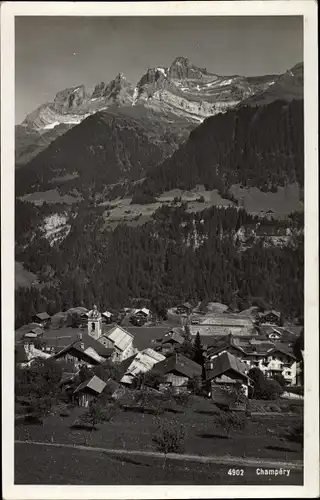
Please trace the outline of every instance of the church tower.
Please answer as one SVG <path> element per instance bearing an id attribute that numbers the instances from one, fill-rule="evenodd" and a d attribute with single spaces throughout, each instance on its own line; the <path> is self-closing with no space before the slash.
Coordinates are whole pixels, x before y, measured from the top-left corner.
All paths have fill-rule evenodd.
<path id="1" fill-rule="evenodd" d="M 88 312 L 88 335 L 92 336 L 93 338 L 98 339 L 102 334 L 102 318 L 101 314 L 98 310 L 96 305 L 94 305 L 92 310 Z"/>

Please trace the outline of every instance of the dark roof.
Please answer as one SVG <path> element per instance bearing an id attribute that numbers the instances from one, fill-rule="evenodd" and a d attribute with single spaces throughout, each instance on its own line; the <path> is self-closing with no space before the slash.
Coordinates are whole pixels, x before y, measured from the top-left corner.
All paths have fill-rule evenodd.
<path id="1" fill-rule="evenodd" d="M 232 346 L 236 348 L 237 349 L 241 350 L 241 348 L 233 343 L 233 338 L 232 334 L 228 334 L 228 335 L 223 336 L 214 340 L 214 343 L 209 346 L 208 347 L 207 352 L 207 356 L 209 357 L 219 353 L 221 351 L 227 349 Z"/>
<path id="2" fill-rule="evenodd" d="M 84 349 L 86 349 L 90 347 L 94 349 L 97 353 L 98 354 L 103 357 L 108 357 L 112 354 L 113 350 L 113 348 L 109 348 L 105 347 L 102 343 L 87 334 L 86 334 L 82 336 L 82 339 L 79 339 L 75 344 L 80 346 L 81 343 L 85 344 L 84 345 Z"/>
<path id="3" fill-rule="evenodd" d="M 287 356 L 293 358 L 291 359 L 296 359 L 292 349 L 290 349 L 290 347 L 282 343 L 276 342 L 274 348 L 270 353 L 271 354 L 277 352 L 279 352 L 286 355 Z"/>
<path id="4" fill-rule="evenodd" d="M 210 380 L 230 370 L 234 371 L 243 377 L 248 378 L 246 372 L 248 368 L 246 364 L 241 362 L 237 357 L 229 353 L 225 352 L 215 358 L 210 362 L 213 366 L 211 369 L 207 370 L 206 377 L 207 380 Z"/>
<path id="5" fill-rule="evenodd" d="M 46 312 L 40 312 L 42 313 L 37 313 L 33 316 L 35 317 L 40 318 L 38 319 L 45 320 L 50 319 L 51 316 Z"/>
<path id="6" fill-rule="evenodd" d="M 161 342 L 163 343 L 161 344 L 168 343 L 177 343 L 181 345 L 184 343 L 185 339 L 180 335 L 174 331 L 169 331 L 171 332 L 166 333 Z"/>
<path id="7" fill-rule="evenodd" d="M 106 383 L 98 377 L 94 375 L 92 378 L 83 382 L 75 389 L 74 393 L 80 392 L 86 389 L 89 389 L 98 394 L 101 394 L 104 390 L 106 386 Z"/>
<path id="8" fill-rule="evenodd" d="M 154 365 L 153 370 L 164 375 L 171 372 L 177 372 L 187 377 L 191 378 L 195 376 L 200 376 L 202 373 L 202 367 L 198 364 L 186 357 L 181 354 L 176 353 L 162 361 Z"/>

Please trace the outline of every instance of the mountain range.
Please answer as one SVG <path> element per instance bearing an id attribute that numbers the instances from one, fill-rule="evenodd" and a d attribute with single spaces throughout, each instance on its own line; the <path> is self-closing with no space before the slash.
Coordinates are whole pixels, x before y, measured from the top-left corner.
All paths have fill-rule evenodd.
<path id="1" fill-rule="evenodd" d="M 302 80 L 302 64 L 298 65 L 282 75 L 266 75 L 257 77 L 229 76 L 220 76 L 193 65 L 187 58 L 177 57 L 168 68 L 158 67 L 148 69 L 135 85 L 127 80 L 125 76 L 121 73 L 108 83 L 102 82 L 96 85 L 92 93 L 87 92 L 83 84 L 57 92 L 53 102 L 43 104 L 29 114 L 21 124 L 16 126 L 16 166 L 19 167 L 27 163 L 48 147 L 50 143 L 92 115 L 110 110 L 145 123 L 148 129 L 155 131 L 154 138 L 158 143 L 162 143 L 165 155 L 170 154 L 186 139 L 191 131 L 207 117 L 222 113 L 243 103 L 250 105 L 273 101 L 278 98 L 289 100 L 293 98 L 302 98 L 303 89 Z"/>

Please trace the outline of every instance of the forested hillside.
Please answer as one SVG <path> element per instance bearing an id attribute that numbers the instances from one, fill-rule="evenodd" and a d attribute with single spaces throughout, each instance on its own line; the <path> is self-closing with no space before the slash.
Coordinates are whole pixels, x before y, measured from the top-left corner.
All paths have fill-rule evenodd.
<path id="1" fill-rule="evenodd" d="M 266 303 L 282 311 L 286 317 L 294 318 L 303 315 L 303 240 L 296 241 L 284 248 L 264 247 L 261 242 L 240 253 L 234 240 L 234 233 L 244 224 L 255 220 L 243 210 L 212 208 L 196 214 L 189 214 L 183 204 L 179 206 L 164 206 L 155 213 L 152 220 L 143 226 L 133 228 L 122 224 L 112 231 L 103 231 L 103 220 L 96 208 L 83 205 L 74 221 L 69 236 L 58 246 L 52 246 L 38 233 L 33 233 L 33 244 L 24 248 L 25 238 L 17 238 L 16 257 L 28 270 L 36 272 L 46 284 L 42 289 L 18 289 L 16 293 L 16 326 L 26 323 L 35 310 L 44 309 L 51 313 L 73 306 L 83 305 L 89 307 L 96 302 L 100 308 L 120 308 L 129 304 L 132 298 L 150 299 L 154 311 L 173 305 L 182 300 L 217 300 L 243 309 L 252 302 L 254 297 L 263 297 Z M 35 213 L 20 217 L 19 231 L 32 235 L 30 216 L 37 218 L 36 209 Z M 287 224 L 297 224 L 296 220 Z"/>
<path id="2" fill-rule="evenodd" d="M 264 191 L 276 191 L 277 187 L 296 182 L 302 187 L 304 183 L 304 139 L 303 116 L 303 100 L 291 101 L 293 102 L 275 101 L 265 106 L 255 107 L 242 107 L 208 118 L 190 134 L 189 140 L 159 166 L 148 171 L 146 180 L 136 191 L 137 196 L 148 199 L 164 191 L 175 188 L 192 189 L 198 184 L 203 184 L 209 189 L 218 189 L 221 194 L 226 196 L 231 185 L 238 184 L 249 187 L 254 186 Z"/>

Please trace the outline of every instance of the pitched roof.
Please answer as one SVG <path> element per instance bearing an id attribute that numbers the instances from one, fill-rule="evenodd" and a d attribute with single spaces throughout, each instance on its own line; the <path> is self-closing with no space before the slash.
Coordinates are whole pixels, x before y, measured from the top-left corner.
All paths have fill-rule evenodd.
<path id="1" fill-rule="evenodd" d="M 42 328 L 38 327 L 34 327 L 36 328 L 32 328 L 28 330 L 25 334 L 26 337 L 27 335 L 31 333 L 36 335 L 37 336 L 42 335 L 43 333 L 43 332 Z"/>
<path id="2" fill-rule="evenodd" d="M 113 350 L 112 348 L 108 348 L 106 347 L 100 342 L 89 335 L 87 334 L 86 334 L 81 337 L 83 338 L 76 341 L 76 344 L 80 346 L 81 343 L 85 344 L 84 345 L 84 350 L 86 350 L 89 348 L 93 348 L 99 356 L 105 357 L 109 357 L 112 354 Z"/>
<path id="3" fill-rule="evenodd" d="M 152 369 L 154 365 L 164 360 L 166 358 L 161 353 L 157 352 L 152 349 L 148 348 L 141 352 L 139 352 L 130 357 L 125 360 L 120 364 L 120 368 L 123 372 L 123 376 L 121 379 L 122 382 L 130 382 L 129 378 L 135 376 L 140 373 L 144 373 Z"/>
<path id="4" fill-rule="evenodd" d="M 50 319 L 50 315 L 46 312 L 42 312 L 40 313 L 36 313 L 34 317 L 36 317 L 42 320 L 45 320 Z"/>
<path id="5" fill-rule="evenodd" d="M 177 372 L 187 377 L 191 378 L 195 376 L 200 376 L 202 373 L 202 367 L 198 364 L 186 357 L 181 354 L 176 353 L 162 361 L 154 365 L 153 370 L 164 375 L 171 372 Z"/>
<path id="6" fill-rule="evenodd" d="M 210 363 L 213 367 L 206 371 L 206 379 L 209 380 L 224 373 L 229 370 L 233 370 L 235 372 L 239 374 L 243 377 L 248 378 L 246 372 L 248 368 L 246 364 L 242 362 L 235 356 L 227 352 L 224 352 L 213 359 Z"/>
<path id="7" fill-rule="evenodd" d="M 102 316 L 104 316 L 108 318 L 111 318 L 112 314 L 111 312 L 107 311 L 106 311 L 102 313 Z"/>
<path id="8" fill-rule="evenodd" d="M 90 389 L 98 394 L 101 394 L 106 386 L 106 382 L 105 382 L 95 375 L 92 378 L 83 382 L 75 389 L 74 393 L 76 393 L 81 391 L 87 388 Z"/>
<path id="9" fill-rule="evenodd" d="M 95 352 L 94 348 L 88 347 L 86 349 L 82 349 L 81 345 L 81 340 L 78 340 L 65 347 L 57 353 L 52 356 L 53 358 L 58 359 L 66 354 L 71 351 L 75 352 L 80 358 L 85 359 L 91 363 L 103 363 L 106 359 Z"/>
<path id="10" fill-rule="evenodd" d="M 278 342 L 277 341 L 274 345 L 274 349 L 272 350 L 270 354 L 272 353 L 279 352 L 293 359 L 296 359 L 296 357 L 294 354 L 292 349 L 290 349 L 290 347 L 282 343 Z"/>
<path id="11" fill-rule="evenodd" d="M 162 344 L 166 343 L 170 343 L 172 342 L 177 343 L 181 345 L 183 344 L 185 340 L 184 337 L 173 331 L 169 331 L 171 332 L 166 333 L 163 338 L 161 342 Z"/>
<path id="12" fill-rule="evenodd" d="M 129 332 L 118 325 L 116 325 L 104 333 L 103 336 L 104 337 L 112 341 L 115 347 L 121 351 L 124 351 L 132 342 L 134 338 L 134 335 Z"/>
<path id="13" fill-rule="evenodd" d="M 150 314 L 150 310 L 146 308 L 142 308 L 140 309 L 136 309 L 134 310 L 134 314 L 137 314 L 142 312 L 144 315 L 148 316 Z"/>

